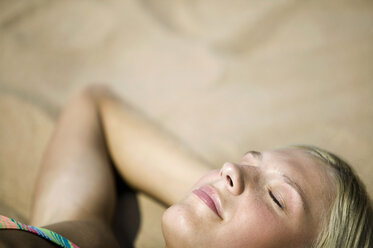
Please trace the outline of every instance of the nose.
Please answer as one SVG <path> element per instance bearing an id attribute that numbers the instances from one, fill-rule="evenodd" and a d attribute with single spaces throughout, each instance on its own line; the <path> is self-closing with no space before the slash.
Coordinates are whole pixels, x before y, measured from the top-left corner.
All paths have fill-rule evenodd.
<path id="1" fill-rule="evenodd" d="M 226 162 L 223 166 L 220 171 L 220 175 L 225 182 L 225 185 L 230 192 L 235 195 L 240 195 L 244 190 L 244 179 L 240 166 L 230 162 Z"/>

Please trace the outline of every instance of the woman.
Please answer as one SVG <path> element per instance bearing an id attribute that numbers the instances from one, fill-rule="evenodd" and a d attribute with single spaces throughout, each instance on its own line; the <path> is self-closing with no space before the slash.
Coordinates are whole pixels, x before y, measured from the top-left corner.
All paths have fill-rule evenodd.
<path id="1" fill-rule="evenodd" d="M 45 154 L 35 194 L 31 225 L 44 227 L 60 240 L 65 240 L 59 234 L 71 242 L 71 247 L 119 247 L 111 227 L 116 198 L 114 174 L 111 160 L 125 181 L 134 188 L 150 195 L 168 205 L 172 205 L 165 213 L 162 220 L 162 229 L 167 247 L 359 247 L 372 247 L 372 207 L 364 187 L 347 164 L 334 155 L 315 147 L 297 146 L 262 152 L 253 151 L 246 153 L 238 163 L 227 162 L 218 170 L 211 171 L 212 167 L 183 147 L 174 139 L 115 97 L 104 87 L 94 86 L 85 90 L 71 100 L 62 113 L 53 136 Z M 0 239 L 4 245 L 39 247 L 56 247 L 55 243 L 26 232 L 1 230 Z M 204 175 L 193 187 L 188 187 Z"/>

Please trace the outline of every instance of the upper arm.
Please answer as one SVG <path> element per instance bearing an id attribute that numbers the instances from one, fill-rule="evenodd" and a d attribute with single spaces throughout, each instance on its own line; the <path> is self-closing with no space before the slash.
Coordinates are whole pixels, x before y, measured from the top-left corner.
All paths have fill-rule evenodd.
<path id="1" fill-rule="evenodd" d="M 32 225 L 40 226 L 68 220 L 77 220 L 100 219 L 111 220 L 115 205 L 115 183 L 113 169 L 109 159 L 97 108 L 87 92 L 82 92 L 70 100 L 61 114 L 52 137 L 48 145 L 42 161 L 42 165 L 38 177 L 31 220 Z"/>

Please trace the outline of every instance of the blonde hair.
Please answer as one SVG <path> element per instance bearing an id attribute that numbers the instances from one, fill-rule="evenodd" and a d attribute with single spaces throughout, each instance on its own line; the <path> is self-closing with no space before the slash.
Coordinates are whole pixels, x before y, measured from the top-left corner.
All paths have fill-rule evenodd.
<path id="1" fill-rule="evenodd" d="M 334 174 L 336 186 L 336 196 L 333 202 L 326 222 L 312 246 L 314 248 L 330 248 L 334 247 L 343 248 L 366 248 L 373 247 L 373 216 L 372 203 L 366 190 L 364 185 L 350 165 L 334 154 L 325 150 L 313 146 L 303 145 L 295 145 L 294 147 L 307 152 L 320 160 L 332 168 Z"/>

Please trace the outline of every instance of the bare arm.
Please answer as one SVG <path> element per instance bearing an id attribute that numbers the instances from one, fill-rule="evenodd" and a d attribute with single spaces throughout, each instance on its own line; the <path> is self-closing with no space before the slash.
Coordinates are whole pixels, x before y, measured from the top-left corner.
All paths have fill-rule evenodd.
<path id="1" fill-rule="evenodd" d="M 115 182 L 112 168 L 107 151 L 103 132 L 97 107 L 89 91 L 84 90 L 72 98 L 62 112 L 57 123 L 56 128 L 46 150 L 37 182 L 33 208 L 30 225 L 42 226 L 59 233 L 82 247 L 116 247 L 116 242 L 110 228 L 115 205 Z M 17 232 L 15 238 L 23 242 L 22 235 Z M 33 237 L 36 241 L 39 237 Z"/>
<path id="2" fill-rule="evenodd" d="M 167 204 L 172 204 L 180 200 L 195 182 L 205 173 L 213 169 L 213 167 L 200 159 L 198 156 L 187 149 L 178 141 L 172 136 L 147 119 L 137 111 L 106 90 L 96 90 L 97 100 L 103 122 L 104 130 L 110 153 L 116 166 L 123 177 L 131 186 L 148 194 Z"/>

